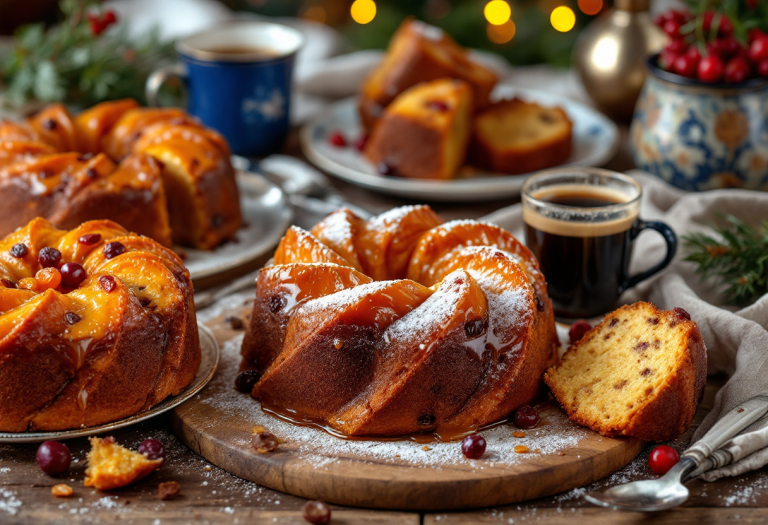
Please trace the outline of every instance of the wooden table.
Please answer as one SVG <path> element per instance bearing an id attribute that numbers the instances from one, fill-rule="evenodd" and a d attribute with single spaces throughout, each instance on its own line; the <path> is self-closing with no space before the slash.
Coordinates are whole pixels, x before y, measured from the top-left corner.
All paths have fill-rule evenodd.
<path id="1" fill-rule="evenodd" d="M 33 523 L 108 523 L 112 522 L 160 524 L 173 523 L 305 523 L 300 516 L 303 499 L 277 492 L 237 478 L 212 465 L 186 448 L 172 433 L 167 419 L 162 416 L 148 422 L 114 433 L 117 441 L 135 449 L 144 438 L 157 437 L 167 446 L 167 462 L 160 470 L 141 482 L 118 491 L 101 493 L 83 486 L 87 442 L 84 438 L 69 443 L 76 461 L 67 476 L 60 480 L 46 476 L 38 469 L 35 460 L 36 445 L 0 445 L 0 524 Z M 517 505 L 470 512 L 426 514 L 333 507 L 333 523 L 392 524 L 539 523 L 572 523 L 587 520 L 593 525 L 612 523 L 717 524 L 728 522 L 761 523 L 768 521 L 768 473 L 758 472 L 735 479 L 725 479 L 712 484 L 696 481 L 689 485 L 691 497 L 682 508 L 659 514 L 625 513 L 593 507 L 580 497 L 584 491 L 653 476 L 647 466 L 648 447 L 633 462 L 613 475 L 586 488 Z M 334 186 L 351 201 L 374 212 L 382 211 L 405 202 L 334 181 Z M 476 218 L 514 202 L 507 200 L 472 204 L 435 203 L 434 208 L 447 218 Z M 695 419 L 697 424 L 711 407 L 716 392 L 723 383 L 722 379 L 709 379 L 705 398 Z M 172 480 L 181 484 L 181 494 L 173 500 L 162 501 L 157 498 L 157 484 Z M 75 496 L 60 500 L 51 495 L 51 485 L 65 481 L 75 489 Z M 618 170 L 631 169 L 631 162 L 625 148 L 607 167 Z M 690 437 L 691 431 L 672 444 L 679 450 L 684 449 Z M 296 154 L 294 135 L 286 149 Z"/>

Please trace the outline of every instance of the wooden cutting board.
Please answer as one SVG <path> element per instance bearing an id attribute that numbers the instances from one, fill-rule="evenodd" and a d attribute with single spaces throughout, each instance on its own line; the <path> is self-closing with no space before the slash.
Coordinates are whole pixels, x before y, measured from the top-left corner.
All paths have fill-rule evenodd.
<path id="1" fill-rule="evenodd" d="M 233 474 L 273 489 L 308 498 L 344 505 L 376 508 L 422 510 L 446 510 L 493 506 L 542 497 L 585 485 L 612 473 L 630 462 L 642 449 L 644 442 L 633 438 L 609 439 L 571 423 L 559 408 L 553 406 L 542 412 L 542 422 L 522 438 L 513 436 L 516 427 L 504 425 L 482 432 L 488 442 L 486 454 L 479 460 L 468 460 L 461 455 L 459 443 L 417 443 L 413 441 L 349 441 L 331 436 L 321 430 L 293 425 L 265 414 L 255 400 L 236 391 L 233 386 L 239 362 L 239 340 L 243 332 L 228 329 L 220 318 L 208 324 L 222 345 L 222 359 L 215 377 L 202 392 L 173 411 L 171 418 L 175 432 L 192 450 Z M 273 453 L 259 454 L 250 445 L 253 427 L 264 426 L 284 442 Z M 518 445 L 528 446 L 529 453 L 513 452 Z"/>

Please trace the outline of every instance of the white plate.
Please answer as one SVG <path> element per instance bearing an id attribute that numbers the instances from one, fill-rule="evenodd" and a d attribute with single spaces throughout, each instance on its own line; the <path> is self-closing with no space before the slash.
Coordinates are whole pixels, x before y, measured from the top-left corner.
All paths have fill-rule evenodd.
<path id="1" fill-rule="evenodd" d="M 333 104 L 313 121 L 301 130 L 301 143 L 305 155 L 319 167 L 345 181 L 379 192 L 415 199 L 446 201 L 469 201 L 497 199 L 519 195 L 523 183 L 528 174 L 520 175 L 508 175 L 477 171 L 475 177 L 448 181 L 433 181 L 381 176 L 353 145 L 341 149 L 328 143 L 327 134 L 338 129 L 351 143 L 363 134 L 357 111 L 357 96 Z M 547 106 L 558 106 L 564 109 L 573 123 L 573 153 L 564 165 L 583 166 L 600 166 L 609 161 L 616 153 L 619 143 L 619 129 L 612 121 L 592 108 L 557 95 L 500 85 L 496 88 L 491 96 L 495 99 L 511 98 L 515 96 Z"/>
<path id="2" fill-rule="evenodd" d="M 237 182 L 240 194 L 242 213 L 245 226 L 240 229 L 235 236 L 236 242 L 229 242 L 211 251 L 205 251 L 179 247 L 179 251 L 185 253 L 184 264 L 189 270 L 193 281 L 213 276 L 241 266 L 257 259 L 275 247 L 291 223 L 293 215 L 292 209 L 281 189 L 258 174 L 237 171 Z"/>
<path id="3" fill-rule="evenodd" d="M 199 334 L 201 349 L 201 364 L 192 382 L 183 392 L 176 396 L 170 397 L 149 410 L 112 423 L 97 426 L 65 431 L 33 432 L 10 433 L 6 432 L 0 432 L 0 443 L 24 443 L 41 442 L 49 440 L 63 440 L 110 432 L 146 420 L 171 409 L 179 405 L 198 393 L 212 378 L 218 366 L 220 358 L 220 348 L 218 343 L 210 330 L 202 324 L 198 323 Z"/>

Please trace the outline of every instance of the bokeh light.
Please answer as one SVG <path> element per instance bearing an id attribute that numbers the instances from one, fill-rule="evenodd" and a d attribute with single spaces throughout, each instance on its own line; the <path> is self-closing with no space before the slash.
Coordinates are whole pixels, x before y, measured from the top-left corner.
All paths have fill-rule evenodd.
<path id="1" fill-rule="evenodd" d="M 603 4 L 603 0 L 578 0 L 578 5 L 580 10 L 585 14 L 589 15 L 593 15 L 597 14 L 602 10 Z"/>
<path id="2" fill-rule="evenodd" d="M 303 19 L 317 22 L 321 23 L 325 23 L 327 18 L 327 14 L 325 9 L 320 6 L 315 5 L 307 8 L 302 14 Z"/>
<path id="3" fill-rule="evenodd" d="M 360 24 L 367 24 L 375 18 L 376 12 L 376 3 L 372 0 L 355 0 L 352 5 L 350 11 L 352 17 L 354 21 Z"/>
<path id="4" fill-rule="evenodd" d="M 566 6 L 559 6 L 552 11 L 550 19 L 552 25 L 558 32 L 569 32 L 575 25 L 576 20 L 575 15 L 572 9 Z"/>
<path id="5" fill-rule="evenodd" d="M 489 39 L 496 44 L 503 44 L 509 42 L 515 36 L 516 30 L 515 24 L 511 19 L 501 25 L 494 25 L 489 23 L 487 26 L 487 34 Z"/>
<path id="6" fill-rule="evenodd" d="M 510 20 L 511 14 L 511 9 L 508 3 L 503 0 L 490 0 L 485 6 L 484 11 L 484 15 L 486 19 L 490 24 L 499 26 L 504 24 Z"/>

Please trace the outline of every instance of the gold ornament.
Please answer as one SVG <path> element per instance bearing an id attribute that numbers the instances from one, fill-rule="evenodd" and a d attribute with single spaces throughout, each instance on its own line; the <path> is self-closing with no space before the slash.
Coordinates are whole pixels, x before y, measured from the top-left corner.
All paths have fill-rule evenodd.
<path id="1" fill-rule="evenodd" d="M 667 36 L 654 25 L 649 12 L 649 0 L 616 0 L 614 8 L 604 13 L 585 28 L 574 49 L 574 64 L 586 90 L 600 110 L 617 119 L 628 121 L 632 118 L 634 107 L 643 85 L 646 73 L 646 60 L 648 56 L 661 50 L 667 42 Z"/>

